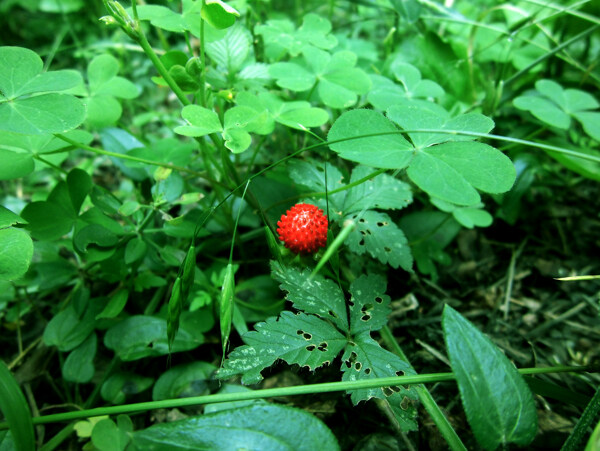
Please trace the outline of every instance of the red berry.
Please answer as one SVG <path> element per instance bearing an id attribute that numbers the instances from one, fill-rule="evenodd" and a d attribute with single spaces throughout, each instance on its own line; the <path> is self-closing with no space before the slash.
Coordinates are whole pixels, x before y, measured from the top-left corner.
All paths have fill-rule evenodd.
<path id="1" fill-rule="evenodd" d="M 282 215 L 281 220 L 277 222 L 278 228 L 279 239 L 284 242 L 285 246 L 294 253 L 309 254 L 316 252 L 320 247 L 326 247 L 328 222 L 327 217 L 322 210 L 315 206 L 310 204 L 301 203 L 295 205 L 287 211 L 287 215 Z"/>

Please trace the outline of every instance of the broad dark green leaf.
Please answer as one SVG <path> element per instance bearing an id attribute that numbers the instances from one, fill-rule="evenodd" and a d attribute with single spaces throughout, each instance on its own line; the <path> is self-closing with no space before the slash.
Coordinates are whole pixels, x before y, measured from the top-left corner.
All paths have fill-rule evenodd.
<path id="1" fill-rule="evenodd" d="M 96 319 L 107 318 L 113 318 L 119 315 L 124 308 L 127 302 L 129 295 L 129 291 L 125 289 L 121 289 L 116 293 L 111 296 L 108 303 L 100 313 L 96 317 Z"/>
<path id="2" fill-rule="evenodd" d="M 152 399 L 155 401 L 166 399 L 172 399 L 193 396 L 199 396 L 209 392 L 209 387 L 208 382 L 212 379 L 212 375 L 217 368 L 208 362 L 196 361 L 185 364 L 175 366 L 162 373 L 156 382 L 153 388 Z"/>
<path id="3" fill-rule="evenodd" d="M 89 335 L 93 331 L 95 322 L 90 310 L 82 317 L 77 313 L 73 305 L 69 305 L 66 309 L 60 312 L 52 318 L 44 330 L 43 339 L 45 344 L 49 346 L 55 345 L 61 351 L 71 351 L 82 343 Z"/>
<path id="4" fill-rule="evenodd" d="M 72 350 L 65 360 L 62 369 L 63 378 L 68 381 L 80 383 L 85 383 L 90 382 L 95 372 L 93 361 L 96 354 L 97 346 L 97 338 L 95 333 L 91 333 L 87 339 L 76 348 Z"/>
<path id="5" fill-rule="evenodd" d="M 156 356 L 168 354 L 169 350 L 167 335 L 167 323 L 164 319 L 151 316 L 135 315 L 122 321 L 108 329 L 104 339 L 105 346 L 114 351 L 121 360 L 127 361 L 136 360 L 149 356 Z M 203 343 L 203 334 L 196 330 L 181 327 L 172 344 L 171 352 L 178 352 L 193 349 Z"/>
<path id="6" fill-rule="evenodd" d="M 128 395 L 134 395 L 142 392 L 150 388 L 154 382 L 153 378 L 144 376 L 129 372 L 118 371 L 111 374 L 102 385 L 100 393 L 103 399 L 113 404 L 119 404 L 123 403 Z"/>
<path id="7" fill-rule="evenodd" d="M 496 346 L 471 323 L 447 304 L 444 309 L 442 322 L 447 349 L 453 371 L 456 377 L 467 418 L 479 443 L 486 449 L 495 449 L 501 445 L 505 446 L 510 442 L 524 447 L 532 442 L 537 432 L 537 414 L 534 399 L 526 383 L 514 366 Z"/>
<path id="8" fill-rule="evenodd" d="M 338 451 L 340 448 L 332 432 L 316 417 L 301 409 L 274 404 L 255 404 L 250 406 L 226 410 L 210 414 L 169 423 L 163 423 L 132 433 L 132 443 L 140 449 L 151 451 L 172 449 L 193 451 L 201 449 L 231 451 L 243 449 L 279 451 Z"/>

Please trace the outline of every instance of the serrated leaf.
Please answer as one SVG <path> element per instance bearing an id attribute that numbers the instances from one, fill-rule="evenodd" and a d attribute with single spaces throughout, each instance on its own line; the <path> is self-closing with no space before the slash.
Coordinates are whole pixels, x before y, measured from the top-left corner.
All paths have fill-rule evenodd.
<path id="1" fill-rule="evenodd" d="M 304 271 L 291 266 L 285 266 L 272 262 L 271 266 L 273 278 L 281 283 L 280 288 L 288 293 L 285 298 L 292 302 L 294 307 L 307 313 L 314 314 L 330 321 L 342 331 L 348 330 L 348 321 L 344 296 L 340 288 L 332 281 L 318 274 L 314 278 L 310 279 L 310 270 L 306 269 Z"/>
<path id="2" fill-rule="evenodd" d="M 527 446 L 534 438 L 537 431 L 537 414 L 534 399 L 526 383 L 514 366 L 498 348 L 471 323 L 447 304 L 444 309 L 442 321 L 447 349 L 453 371 L 456 377 L 466 414 L 474 434 L 481 446 L 487 449 L 494 449 L 501 445 L 515 443 L 521 446 Z"/>
<path id="3" fill-rule="evenodd" d="M 392 122 L 376 111 L 359 109 L 346 112 L 339 117 L 330 129 L 328 136 L 328 142 L 341 140 L 328 146 L 333 150 L 339 153 L 340 157 L 372 167 L 394 169 L 407 167 L 413 155 L 414 148 L 408 141 L 399 134 L 390 134 L 399 131 Z M 372 135 L 362 138 L 354 138 L 363 135 Z"/>
<path id="4" fill-rule="evenodd" d="M 350 334 L 355 335 L 365 331 L 375 331 L 380 329 L 387 324 L 387 317 L 391 311 L 389 307 L 390 297 L 385 294 L 386 288 L 386 282 L 384 277 L 376 274 L 370 274 L 368 275 L 362 275 L 351 283 L 349 290 L 352 295 L 350 302 Z"/>
<path id="5" fill-rule="evenodd" d="M 349 215 L 345 218 L 355 221 L 356 226 L 350 233 L 345 242 L 349 247 L 351 251 L 361 255 L 368 251 L 373 257 L 385 264 L 388 264 L 394 268 L 400 267 L 411 272 L 413 260 L 407 240 L 404 234 L 387 214 L 371 210 L 367 210 L 359 219 L 358 214 Z"/>
<path id="6" fill-rule="evenodd" d="M 231 450 L 251 449 L 256 450 L 339 451 L 339 446 L 332 432 L 318 419 L 304 410 L 270 403 L 261 403 L 235 409 L 231 409 L 173 422 L 159 424 L 132 433 L 132 442 L 138 449 L 153 450 L 175 449 L 188 450 L 196 449 Z"/>
<path id="7" fill-rule="evenodd" d="M 228 29 L 225 37 L 219 40 L 212 42 L 206 44 L 206 51 L 210 58 L 219 66 L 225 69 L 228 73 L 232 74 L 238 72 L 248 55 L 250 50 L 251 41 L 251 37 L 248 31 L 242 25 L 238 25 Z"/>
<path id="8" fill-rule="evenodd" d="M 325 162 L 314 160 L 305 161 L 294 159 L 287 164 L 288 171 L 291 179 L 297 184 L 304 187 L 313 192 L 330 192 L 344 186 L 342 173 L 338 168 L 329 162 Z M 327 200 L 329 203 L 329 221 L 341 219 L 343 203 L 346 196 L 346 191 L 333 194 L 328 194 Z M 324 209 L 326 205 L 323 199 L 315 200 L 314 203 Z M 325 182 L 327 182 L 327 189 L 325 183 Z"/>
<path id="9" fill-rule="evenodd" d="M 409 185 L 387 174 L 380 174 L 348 190 L 344 203 L 343 211 L 346 215 L 366 209 L 402 209 L 412 202 L 412 192 Z M 363 166 L 357 166 L 353 171 L 350 179 L 350 183 L 357 182 L 372 173 L 374 169 Z"/>
<path id="10" fill-rule="evenodd" d="M 370 336 L 369 332 L 365 331 L 353 337 L 352 342 L 347 345 L 343 355 L 341 368 L 343 372 L 342 380 L 347 381 L 363 380 L 416 374 L 410 365 L 394 354 L 384 349 L 374 340 Z M 386 399 L 396 393 L 401 397 L 410 400 L 416 400 L 416 393 L 409 388 L 401 387 L 389 387 L 351 390 L 347 392 L 351 395 L 352 402 L 356 405 L 361 401 L 373 398 Z M 407 420 L 414 418 L 416 412 L 413 408 L 406 408 Z"/>
<path id="11" fill-rule="evenodd" d="M 277 318 L 273 317 L 255 325 L 255 331 L 250 331 L 242 337 L 246 345 L 237 348 L 230 353 L 222 368 L 218 371 L 217 378 L 227 378 L 237 374 L 242 374 L 242 384 L 253 384 L 262 380 L 261 371 L 274 363 L 277 359 L 281 359 L 290 364 L 296 364 L 307 367 L 312 370 L 332 361 L 344 347 L 347 339 L 332 325 L 316 316 L 302 313 L 295 314 L 285 311 Z"/>

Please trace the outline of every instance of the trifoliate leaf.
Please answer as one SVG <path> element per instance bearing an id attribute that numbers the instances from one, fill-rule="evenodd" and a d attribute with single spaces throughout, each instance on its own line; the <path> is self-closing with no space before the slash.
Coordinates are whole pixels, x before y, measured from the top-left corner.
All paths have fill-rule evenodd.
<path id="1" fill-rule="evenodd" d="M 351 251 L 361 255 L 368 251 L 373 257 L 385 264 L 388 263 L 394 268 L 402 267 L 404 270 L 411 271 L 413 260 L 407 240 L 404 234 L 391 219 L 387 214 L 371 210 L 367 210 L 360 218 L 358 214 L 353 214 L 345 217 L 354 221 L 357 225 L 345 241 Z"/>
<path id="2" fill-rule="evenodd" d="M 292 302 L 294 307 L 305 312 L 317 315 L 331 322 L 343 331 L 348 330 L 348 321 L 344 296 L 341 290 L 332 280 L 326 279 L 322 276 L 317 274 L 314 278 L 310 280 L 310 271 L 307 269 L 303 271 L 291 266 L 283 266 L 272 262 L 272 276 L 281 283 L 280 288 L 288 292 L 286 299 Z"/>
<path id="3" fill-rule="evenodd" d="M 343 211 L 346 215 L 366 209 L 400 209 L 405 207 L 412 202 L 412 192 L 409 185 L 387 174 L 381 174 L 348 190 L 344 204 Z M 351 176 L 350 183 L 357 182 L 372 173 L 374 169 L 364 166 L 357 166 L 353 171 Z"/>
<path id="4" fill-rule="evenodd" d="M 354 335 L 366 331 L 373 331 L 381 329 L 387 322 L 387 317 L 391 311 L 389 307 L 390 297 L 385 294 L 386 288 L 386 282 L 383 276 L 372 274 L 361 276 L 352 283 L 349 290 L 353 297 L 349 300 L 350 308 L 350 332 Z"/>
<path id="5" fill-rule="evenodd" d="M 313 315 L 307 315 L 303 313 L 294 314 L 285 310 L 278 318 L 273 317 L 255 325 L 255 331 L 249 332 L 242 337 L 246 345 L 237 348 L 230 353 L 222 368 L 218 373 L 218 378 L 227 378 L 237 374 L 242 374 L 242 384 L 253 384 L 262 380 L 261 371 L 274 363 L 277 359 L 281 359 L 290 364 L 296 364 L 307 367 L 312 370 L 332 361 L 346 344 L 346 338 L 331 324 Z"/>

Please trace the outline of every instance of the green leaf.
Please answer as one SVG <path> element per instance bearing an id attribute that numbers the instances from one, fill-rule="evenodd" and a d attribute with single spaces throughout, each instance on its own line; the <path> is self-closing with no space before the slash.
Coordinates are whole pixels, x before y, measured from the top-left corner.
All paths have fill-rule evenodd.
<path id="1" fill-rule="evenodd" d="M 61 133 L 75 128 L 82 123 L 85 117 L 85 110 L 79 99 L 67 94 L 60 94 L 55 92 L 71 89 L 82 82 L 80 74 L 75 71 L 42 72 L 43 63 L 40 57 L 34 52 L 28 49 L 17 47 L 0 47 L 0 130 L 26 134 Z"/>
<path id="2" fill-rule="evenodd" d="M 285 102 L 274 94 L 269 92 L 262 92 L 257 95 L 252 94 L 248 92 L 240 92 L 236 98 L 236 104 L 254 109 L 259 114 L 265 112 L 267 113 L 264 117 L 260 116 L 263 123 L 260 127 L 255 127 L 253 131 L 260 134 L 271 134 L 274 128 L 274 122 L 278 122 L 291 128 L 302 130 L 309 128 L 321 126 L 328 121 L 329 117 L 328 113 L 323 109 L 311 107 L 309 102 L 301 101 Z"/>
<path id="3" fill-rule="evenodd" d="M 73 208 L 76 213 L 80 211 L 81 206 L 91 189 L 93 184 L 90 175 L 86 172 L 77 168 L 71 170 L 67 176 L 67 184 L 69 195 Z"/>
<path id="4" fill-rule="evenodd" d="M 357 56 L 351 51 L 340 51 L 332 55 L 325 51 L 311 46 L 303 48 L 304 67 L 294 62 L 275 63 L 269 67 L 269 74 L 275 79 L 278 86 L 295 91 L 305 91 L 310 89 L 317 83 L 317 91 L 324 104 L 333 108 L 346 108 L 356 103 L 359 95 L 366 94 L 371 86 L 371 80 L 362 69 L 356 68 Z"/>
<path id="5" fill-rule="evenodd" d="M 240 16 L 239 11 L 220 0 L 205 0 L 202 4 L 201 15 L 204 20 L 217 29 L 224 29 L 232 26 L 235 22 L 236 17 Z"/>
<path id="6" fill-rule="evenodd" d="M 104 339 L 105 346 L 114 351 L 121 360 L 126 361 L 137 360 L 149 356 L 158 356 L 168 354 L 169 350 L 167 335 L 167 322 L 163 319 L 151 316 L 135 315 L 124 320 L 109 328 Z M 203 343 L 203 334 L 192 329 L 181 327 L 173 342 L 171 352 L 177 352 L 191 350 Z"/>
<path id="7" fill-rule="evenodd" d="M 144 391 L 151 387 L 154 380 L 150 377 L 141 376 L 137 374 L 128 372 L 123 372 L 119 371 L 111 374 L 102 385 L 100 393 L 103 399 L 113 404 L 120 404 L 124 402 L 127 395 L 133 395 Z"/>
<path id="8" fill-rule="evenodd" d="M 554 103 L 551 101 L 542 97 L 538 97 L 531 95 L 521 96 L 514 99 L 513 102 L 514 106 L 522 110 L 528 111 L 543 122 L 555 127 L 562 129 L 565 129 L 569 127 L 571 121 L 569 115 L 567 114 Z"/>
<path id="9" fill-rule="evenodd" d="M 312 13 L 304 15 L 302 26 L 297 30 L 294 29 L 294 24 L 287 20 L 267 20 L 266 24 L 258 24 L 255 28 L 255 34 L 262 36 L 266 49 L 267 54 L 279 58 L 286 52 L 294 57 L 299 55 L 306 46 L 313 46 L 321 49 L 328 50 L 334 48 L 338 42 L 335 36 L 330 34 L 332 27 L 330 21 L 319 15 Z"/>
<path id="10" fill-rule="evenodd" d="M 292 302 L 294 307 L 307 313 L 317 315 L 333 323 L 343 332 L 349 329 L 344 296 L 341 290 L 336 283 L 318 274 L 314 278 L 310 279 L 310 270 L 306 269 L 303 271 L 292 266 L 285 266 L 272 262 L 271 266 L 273 278 L 281 283 L 280 289 L 287 292 L 286 299 Z"/>
<path id="11" fill-rule="evenodd" d="M 211 59 L 219 66 L 225 69 L 228 73 L 233 74 L 239 71 L 247 57 L 250 51 L 252 38 L 249 32 L 241 25 L 237 25 L 228 29 L 225 38 L 212 42 L 206 44 L 206 52 Z"/>
<path id="12" fill-rule="evenodd" d="M 156 5 L 138 5 L 137 8 L 138 16 L 140 20 L 149 20 L 153 26 L 173 32 L 179 33 L 183 32 L 187 29 L 187 25 L 182 15 L 177 13 L 166 6 Z M 131 8 L 127 8 L 126 11 L 132 16 Z"/>
<path id="13" fill-rule="evenodd" d="M 581 124 L 585 132 L 591 137 L 596 140 L 600 142 L 600 112 L 576 112 L 572 114 Z"/>
<path id="14" fill-rule="evenodd" d="M 391 219 L 387 214 L 371 210 L 367 210 L 360 218 L 358 214 L 353 214 L 346 217 L 345 220 L 349 219 L 355 221 L 356 226 L 350 233 L 348 237 L 345 241 L 351 251 L 361 255 L 368 251 L 373 257 L 385 264 L 388 264 L 394 268 L 400 267 L 411 272 L 413 260 L 407 240 L 404 234 Z"/>
<path id="15" fill-rule="evenodd" d="M 329 162 L 325 162 L 314 160 L 303 161 L 295 159 L 286 164 L 290 177 L 297 185 L 305 187 L 310 191 L 315 192 L 327 193 L 344 186 L 342 173 L 338 168 Z M 343 203 L 346 196 L 346 191 L 328 195 L 327 199 L 329 204 L 329 221 L 341 219 Z M 322 198 L 313 198 L 311 202 L 326 211 L 326 204 Z M 325 185 L 327 180 L 327 190 Z"/>
<path id="16" fill-rule="evenodd" d="M 393 6 L 401 17 L 408 23 L 414 23 L 419 19 L 421 10 L 421 4 L 416 0 L 390 0 Z"/>
<path id="17" fill-rule="evenodd" d="M 94 329 L 95 322 L 91 309 L 88 309 L 83 317 L 78 314 L 71 303 L 67 308 L 56 315 L 50 320 L 44 331 L 43 338 L 44 343 L 49 346 L 57 346 L 58 350 L 63 352 L 72 350 L 79 346 L 90 334 Z"/>
<path id="18" fill-rule="evenodd" d="M 0 229 L 0 280 L 9 281 L 17 279 L 27 272 L 33 256 L 33 242 L 27 233 L 22 230 L 11 228 Z"/>
<path id="19" fill-rule="evenodd" d="M 343 372 L 342 380 L 347 381 L 377 379 L 375 378 L 409 375 L 415 374 L 410 365 L 399 357 L 384 349 L 374 340 L 370 337 L 369 332 L 366 331 L 352 337 L 352 341 L 347 345 L 343 355 L 341 368 Z M 391 397 L 400 397 L 405 406 L 404 414 L 406 421 L 414 422 L 416 411 L 411 405 L 413 400 L 417 398 L 416 393 L 411 388 L 399 387 L 387 387 L 350 390 L 351 400 L 356 405 L 361 401 L 373 398 L 386 399 L 392 402 Z"/>
<path id="20" fill-rule="evenodd" d="M 152 398 L 154 401 L 204 395 L 209 392 L 209 382 L 212 378 L 212 375 L 217 368 L 208 362 L 196 361 L 170 368 L 159 377 L 153 388 Z"/>
<path id="21" fill-rule="evenodd" d="M 434 129 L 455 131 L 460 133 L 408 132 L 408 134 L 417 150 L 431 145 L 451 141 L 470 141 L 475 139 L 474 137 L 460 134 L 461 131 L 487 134 L 494 126 L 494 122 L 486 116 L 475 113 L 469 113 L 451 118 L 443 108 L 430 102 L 413 99 L 407 100 L 391 107 L 386 111 L 389 118 L 405 130 Z"/>
<path id="22" fill-rule="evenodd" d="M 348 190 L 344 203 L 343 211 L 346 215 L 366 209 L 402 209 L 412 202 L 412 192 L 409 185 L 393 177 L 386 174 L 380 174 Z M 349 183 L 353 183 L 366 177 L 373 172 L 372 168 L 361 166 L 357 166 L 353 171 Z"/>
<path id="23" fill-rule="evenodd" d="M 3 149 L 0 149 L 0 161 L 4 162 L 0 168 L 0 180 L 8 180 L 26 176 L 34 170 L 34 161 L 31 154 L 15 152 Z"/>
<path id="24" fill-rule="evenodd" d="M 355 335 L 365 331 L 373 331 L 378 330 L 387 324 L 387 317 L 391 311 L 389 307 L 390 301 L 390 297 L 385 294 L 386 288 L 386 283 L 385 278 L 379 275 L 371 274 L 367 275 L 362 275 L 353 281 L 349 289 L 352 296 L 350 300 L 350 334 Z"/>
<path id="25" fill-rule="evenodd" d="M 96 315 L 95 319 L 108 318 L 113 318 L 119 315 L 124 308 L 127 302 L 129 295 L 129 291 L 125 289 L 121 289 L 111 297 L 108 303 L 102 311 L 97 315 Z"/>
<path id="26" fill-rule="evenodd" d="M 225 358 L 230 333 L 233 316 L 235 284 L 235 273 L 236 267 L 230 263 L 228 263 L 225 272 L 219 304 L 220 308 L 220 324 L 221 340 L 223 356 L 223 361 Z"/>
<path id="27" fill-rule="evenodd" d="M 237 374 L 242 374 L 242 384 L 253 384 L 262 380 L 261 371 L 274 363 L 277 359 L 281 359 L 290 364 L 296 364 L 307 367 L 312 370 L 332 361 L 343 348 L 346 343 L 346 338 L 332 325 L 316 316 L 301 313 L 296 314 L 284 311 L 279 318 L 272 317 L 255 325 L 255 331 L 250 331 L 241 338 L 247 344 L 237 348 L 230 354 L 217 374 L 217 378 L 227 378 Z"/>
<path id="28" fill-rule="evenodd" d="M 444 308 L 442 321 L 447 349 L 453 371 L 456 377 L 466 415 L 476 438 L 483 448 L 492 449 L 512 443 L 522 446 L 529 445 L 537 433 L 537 414 L 534 399 L 526 383 L 514 366 L 498 348 L 471 323 L 448 305 Z"/>
<path id="29" fill-rule="evenodd" d="M 460 205 L 472 205 L 479 202 L 480 198 L 475 188 L 489 193 L 499 193 L 508 191 L 512 186 L 516 178 L 516 171 L 510 159 L 493 147 L 481 143 L 467 142 L 450 142 L 426 148 L 416 154 L 407 172 L 412 181 L 418 186 L 432 196 Z"/>
<path id="30" fill-rule="evenodd" d="M 29 451 L 35 449 L 35 437 L 30 409 L 20 388 L 4 361 L 0 360 L 0 409 L 10 429 L 14 445 L 14 449 L 18 451 Z"/>
<path id="31" fill-rule="evenodd" d="M 72 350 L 65 360 L 62 369 L 62 375 L 64 379 L 71 382 L 82 383 L 90 382 L 94 375 L 95 369 L 93 362 L 97 348 L 97 338 L 95 333 L 91 333 L 87 339 L 76 348 Z"/>
<path id="32" fill-rule="evenodd" d="M 91 440 L 95 448 L 101 451 L 121 451 L 125 450 L 131 439 L 128 433 L 129 431 L 123 430 L 115 424 L 112 420 L 107 418 L 96 423 L 92 431 Z"/>
<path id="33" fill-rule="evenodd" d="M 110 248 L 116 245 L 118 241 L 118 237 L 108 229 L 98 224 L 89 224 L 74 233 L 73 243 L 75 248 L 79 253 L 84 254 L 88 253 L 88 247 L 91 246 L 102 248 Z"/>
<path id="34" fill-rule="evenodd" d="M 281 405 L 262 403 L 236 409 L 231 409 L 201 416 L 168 423 L 157 424 L 146 429 L 134 432 L 132 436 L 132 442 L 137 448 L 151 451 L 155 450 L 174 449 L 186 450 L 203 449 L 235 450 L 240 449 L 312 451 L 317 449 L 321 451 L 339 451 L 340 448 L 334 436 L 324 423 L 304 410 Z"/>
<path id="35" fill-rule="evenodd" d="M 0 228 L 4 228 L 12 226 L 18 224 L 25 224 L 28 222 L 21 217 L 5 207 L 0 204 Z"/>
<path id="36" fill-rule="evenodd" d="M 410 162 L 414 151 L 413 146 L 399 134 L 399 130 L 381 114 L 372 110 L 365 110 L 359 109 L 349 111 L 341 115 L 332 126 L 328 135 L 328 141 L 341 141 L 328 145 L 331 149 L 339 153 L 340 157 L 372 167 L 395 169 L 405 168 Z M 362 138 L 354 138 L 362 135 L 372 135 Z"/>
<path id="37" fill-rule="evenodd" d="M 217 113 L 206 108 L 196 105 L 188 105 L 182 109 L 182 117 L 190 124 L 186 126 L 179 126 L 175 128 L 175 132 L 182 135 L 187 136 L 199 137 L 204 135 L 222 131 L 222 127 Z"/>

